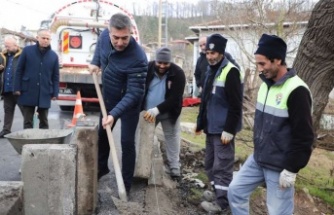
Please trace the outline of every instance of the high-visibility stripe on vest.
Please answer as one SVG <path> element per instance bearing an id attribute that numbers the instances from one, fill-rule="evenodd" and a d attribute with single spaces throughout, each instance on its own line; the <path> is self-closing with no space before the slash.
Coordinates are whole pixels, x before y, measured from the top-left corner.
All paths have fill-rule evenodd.
<path id="1" fill-rule="evenodd" d="M 262 112 L 278 117 L 289 117 L 288 112 L 287 101 L 291 92 L 295 89 L 300 86 L 304 86 L 305 88 L 309 90 L 308 86 L 306 85 L 304 81 L 297 76 L 293 76 L 295 77 L 290 78 L 282 85 L 272 85 L 269 90 L 267 84 L 263 83 L 260 87 L 258 94 L 256 108 Z"/>
<path id="2" fill-rule="evenodd" d="M 239 71 L 240 75 L 240 79 L 242 84 L 244 79 L 244 74 L 233 64 L 230 62 L 228 62 L 228 63 L 223 69 L 220 75 L 215 79 L 214 86 L 218 86 L 223 87 L 225 86 L 226 79 L 228 72 L 233 68 L 235 68 Z"/>

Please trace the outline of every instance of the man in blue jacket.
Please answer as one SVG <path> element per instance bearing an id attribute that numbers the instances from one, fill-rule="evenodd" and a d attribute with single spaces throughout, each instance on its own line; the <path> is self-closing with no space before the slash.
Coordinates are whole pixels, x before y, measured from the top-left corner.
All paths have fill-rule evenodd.
<path id="1" fill-rule="evenodd" d="M 0 58 L 4 59 L 2 64 L 0 61 L 1 85 L 2 83 L 1 92 L 1 96 L 3 96 L 4 118 L 4 122 L 3 129 L 0 133 L 0 138 L 4 138 L 4 135 L 9 134 L 11 131 L 12 126 L 14 117 L 15 109 L 17 105 L 17 101 L 18 97 L 17 95 L 13 95 L 14 83 L 14 79 L 15 73 L 19 58 L 22 52 L 21 48 L 18 45 L 17 40 L 13 36 L 5 37 L 4 44 L 6 49 L 0 53 Z M 19 107 L 22 113 L 21 106 Z"/>
<path id="2" fill-rule="evenodd" d="M 57 54 L 51 50 L 50 41 L 51 43 L 51 31 L 42 28 L 37 35 L 37 44 L 30 46 L 24 48 L 18 62 L 14 83 L 14 94 L 19 95 L 18 104 L 22 106 L 22 110 L 24 119 L 24 129 L 33 128 L 33 117 L 37 107 L 38 116 L 40 121 L 39 128 L 44 129 L 49 129 L 48 118 L 48 111 L 51 105 L 51 100 L 56 100 L 59 92 L 59 63 Z"/>
<path id="3" fill-rule="evenodd" d="M 128 193 L 130 190 L 134 171 L 136 154 L 135 149 L 135 133 L 138 123 L 141 104 L 144 94 L 146 74 L 147 74 L 147 60 L 146 55 L 142 49 L 131 35 L 132 25 L 129 17 L 121 13 L 117 13 L 112 16 L 109 22 L 109 29 L 104 30 L 101 34 L 97 43 L 93 59 L 89 68 L 92 73 L 102 71 L 102 92 L 108 115 L 106 118 L 100 118 L 98 145 L 98 179 L 109 173 L 108 162 L 110 148 L 108 142 L 107 134 L 105 128 L 108 124 L 113 128 L 117 120 L 121 117 L 121 135 L 122 157 L 122 172 L 125 188 Z"/>

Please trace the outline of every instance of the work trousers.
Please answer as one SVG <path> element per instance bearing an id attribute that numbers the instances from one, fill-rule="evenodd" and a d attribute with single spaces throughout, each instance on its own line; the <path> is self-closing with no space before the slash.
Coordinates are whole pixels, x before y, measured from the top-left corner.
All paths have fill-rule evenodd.
<path id="1" fill-rule="evenodd" d="M 240 170 L 235 176 L 229 187 L 228 194 L 229 201 L 232 213 L 236 215 L 249 215 L 249 199 L 252 192 L 260 185 L 265 182 L 266 183 L 267 203 L 268 213 L 271 215 L 289 215 L 293 214 L 294 206 L 294 187 L 286 188 L 280 188 L 279 184 L 279 180 L 280 172 L 261 167 L 257 163 L 254 159 L 252 154 L 250 155 Z"/>
<path id="2" fill-rule="evenodd" d="M 233 138 L 229 144 L 222 144 L 221 135 L 213 134 L 207 134 L 206 139 L 205 164 L 205 170 L 209 179 L 211 184 L 214 188 L 216 196 L 216 202 L 223 210 L 229 206 L 227 195 L 229 185 L 232 180 L 233 176 L 233 172 L 235 152 L 235 146 Z"/>
<path id="3" fill-rule="evenodd" d="M 132 110 L 123 114 L 121 118 L 121 137 L 122 159 L 122 174 L 125 187 L 128 192 L 130 190 L 134 171 L 136 155 L 135 144 L 135 134 L 139 119 L 139 110 Z M 102 127 L 102 114 L 100 117 L 99 127 L 98 148 L 98 171 L 102 172 L 108 169 L 108 163 L 110 148 L 106 130 Z M 112 130 L 115 125 L 116 121 L 115 120 Z"/>
<path id="4" fill-rule="evenodd" d="M 24 126 L 23 124 L 24 129 L 33 128 L 33 119 L 35 112 L 35 111 L 38 112 L 39 124 L 39 128 L 42 129 L 47 129 L 49 128 L 48 119 L 48 108 L 43 108 L 37 107 L 37 111 L 35 110 L 36 108 L 35 106 L 22 106 L 22 111 L 24 119 Z"/>
<path id="5" fill-rule="evenodd" d="M 180 125 L 180 121 L 179 117 L 173 124 L 173 120 L 171 120 L 168 114 L 168 113 L 162 115 L 158 115 L 156 119 L 156 125 L 161 122 L 162 129 L 164 134 L 165 140 L 166 153 L 169 166 L 170 169 L 180 169 L 180 131 L 181 133 Z"/>
<path id="6" fill-rule="evenodd" d="M 4 93 L 3 96 L 3 100 L 4 116 L 4 120 L 3 131 L 6 133 L 10 133 L 11 131 L 12 126 L 14 117 L 15 109 L 17 102 L 18 96 L 12 94 L 14 93 L 10 92 L 8 93 Z M 19 109 L 23 115 L 21 106 L 18 105 Z"/>

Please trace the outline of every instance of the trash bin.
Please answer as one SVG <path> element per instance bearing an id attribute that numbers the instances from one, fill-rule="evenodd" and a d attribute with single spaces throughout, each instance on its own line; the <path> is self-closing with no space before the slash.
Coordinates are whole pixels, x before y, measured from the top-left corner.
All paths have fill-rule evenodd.
<path id="1" fill-rule="evenodd" d="M 23 145 L 28 144 L 67 144 L 70 142 L 73 131 L 73 129 L 27 129 L 19 131 L 13 132 L 4 136 L 6 138 L 7 138 L 14 148 L 19 154 L 21 154 Z"/>

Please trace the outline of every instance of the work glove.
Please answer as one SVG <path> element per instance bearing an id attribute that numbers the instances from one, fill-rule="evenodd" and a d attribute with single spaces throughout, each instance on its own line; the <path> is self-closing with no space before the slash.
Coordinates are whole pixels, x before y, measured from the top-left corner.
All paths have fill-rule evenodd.
<path id="1" fill-rule="evenodd" d="M 280 174 L 279 181 L 279 183 L 280 187 L 285 188 L 286 188 L 290 187 L 294 185 L 296 179 L 296 175 L 298 174 L 290 172 L 289 171 L 284 169 Z"/>
<path id="2" fill-rule="evenodd" d="M 159 111 L 157 107 L 153 107 L 155 108 L 152 108 L 146 111 L 146 113 L 144 115 L 144 119 L 149 122 L 151 123 L 155 122 L 156 117 L 159 113 Z"/>
<path id="3" fill-rule="evenodd" d="M 235 136 L 227 132 L 223 131 L 221 136 L 221 140 L 223 144 L 228 144 L 233 138 Z"/>

